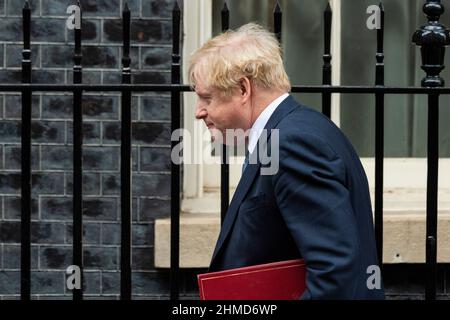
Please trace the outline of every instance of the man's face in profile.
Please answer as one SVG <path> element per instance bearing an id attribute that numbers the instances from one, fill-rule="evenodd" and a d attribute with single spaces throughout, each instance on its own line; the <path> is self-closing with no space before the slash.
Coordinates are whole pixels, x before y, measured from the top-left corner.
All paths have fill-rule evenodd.
<path id="1" fill-rule="evenodd" d="M 230 95 L 226 95 L 218 89 L 214 87 L 204 85 L 200 78 L 195 87 L 195 91 L 198 97 L 198 99 L 195 116 L 198 120 L 202 119 L 210 131 L 212 141 L 216 140 L 223 141 L 227 144 L 231 144 L 235 143 L 240 139 L 233 139 L 229 141 L 231 139 L 226 139 L 226 132 L 228 129 L 228 134 L 232 133 L 234 130 L 239 129 L 248 130 L 245 126 L 245 118 L 244 107 L 241 100 L 240 90 L 235 88 Z"/>

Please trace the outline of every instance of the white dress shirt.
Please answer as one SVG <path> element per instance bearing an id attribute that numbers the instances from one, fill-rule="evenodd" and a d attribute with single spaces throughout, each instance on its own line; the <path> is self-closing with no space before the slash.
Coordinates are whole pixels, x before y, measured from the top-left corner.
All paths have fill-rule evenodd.
<path id="1" fill-rule="evenodd" d="M 249 134 L 249 138 L 248 149 L 250 155 L 253 152 L 256 146 L 260 136 L 269 119 L 273 113 L 277 108 L 289 95 L 287 92 L 270 103 L 257 118 L 252 127 Z"/>

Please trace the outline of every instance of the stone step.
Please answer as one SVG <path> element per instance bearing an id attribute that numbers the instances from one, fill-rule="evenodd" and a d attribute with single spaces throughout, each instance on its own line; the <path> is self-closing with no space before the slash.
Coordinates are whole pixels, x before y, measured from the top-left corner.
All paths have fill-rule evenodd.
<path id="1" fill-rule="evenodd" d="M 397 188 L 393 189 L 388 189 L 384 190 L 384 195 L 383 204 L 384 214 L 425 214 L 426 210 L 426 189 L 410 189 Z M 182 202 L 181 211 L 184 213 L 192 213 L 219 214 L 220 210 L 220 190 L 209 189 L 207 193 L 206 191 L 201 198 L 184 199 Z M 438 193 L 438 206 L 439 214 L 450 214 L 450 189 L 440 189 Z M 374 211 L 374 191 L 371 189 L 372 208 Z M 235 190 L 230 190 L 230 202 L 234 191 Z"/>
<path id="2" fill-rule="evenodd" d="M 384 216 L 383 263 L 425 263 L 425 233 L 426 227 L 425 214 L 390 214 Z M 199 213 L 181 214 L 180 223 L 180 267 L 187 268 L 208 267 L 220 230 L 220 219 L 218 215 Z M 155 223 L 155 266 L 161 268 L 168 268 L 170 264 L 170 219 L 157 219 Z M 450 215 L 442 213 L 439 217 L 438 230 L 438 262 L 450 263 Z"/>
<path id="3" fill-rule="evenodd" d="M 391 189 L 384 192 L 384 210 L 383 219 L 384 223 L 383 258 L 384 263 L 421 263 L 425 261 L 426 209 L 426 189 Z M 214 192 L 205 192 L 202 198 L 183 200 L 180 224 L 180 266 L 185 268 L 208 267 L 220 229 L 220 192 Z M 450 189 L 441 189 L 438 195 L 438 218 L 438 262 L 450 263 Z M 155 267 L 169 268 L 170 260 L 170 219 L 157 219 L 155 223 Z M 373 200 L 373 191 L 371 195 Z"/>

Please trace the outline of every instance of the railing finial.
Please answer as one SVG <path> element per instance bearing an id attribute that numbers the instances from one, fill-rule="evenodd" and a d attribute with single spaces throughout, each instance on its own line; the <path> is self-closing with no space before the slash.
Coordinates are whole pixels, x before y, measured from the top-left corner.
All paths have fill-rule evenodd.
<path id="1" fill-rule="evenodd" d="M 178 1 L 175 1 L 174 6 L 172 11 L 181 11 L 180 7 L 179 6 Z"/>
<path id="2" fill-rule="evenodd" d="M 440 1 L 441 0 L 427 0 L 423 7 L 423 11 L 428 19 L 428 23 L 415 32 L 411 40 L 418 46 L 421 46 L 422 64 L 421 68 L 426 72 L 426 76 L 422 80 L 422 86 L 427 87 L 436 87 L 444 85 L 444 80 L 439 75 L 444 68 L 445 47 L 450 44 L 450 31 L 445 28 L 439 21 L 440 16 L 444 12 L 444 8 Z"/>
<path id="3" fill-rule="evenodd" d="M 281 12 L 281 8 L 278 0 L 276 2 L 276 4 L 274 10 L 275 13 L 280 12 Z"/>
<path id="4" fill-rule="evenodd" d="M 423 7 L 423 11 L 426 15 L 430 22 L 431 21 L 438 21 L 440 17 L 443 13 L 444 12 L 444 8 L 440 1 L 440 0 L 430 0 L 425 3 Z"/>
<path id="5" fill-rule="evenodd" d="M 222 12 L 225 11 L 229 11 L 228 7 L 227 2 L 228 1 L 224 0 L 224 2 L 221 10 Z"/>
<path id="6" fill-rule="evenodd" d="M 226 0 L 224 0 L 223 6 L 221 10 L 221 29 L 223 33 L 229 29 L 229 9 Z"/>
<path id="7" fill-rule="evenodd" d="M 282 36 L 282 11 L 278 0 L 277 0 L 273 11 L 274 23 L 274 33 L 279 43 L 281 44 Z"/>
<path id="8" fill-rule="evenodd" d="M 27 0 L 26 0 L 24 4 L 23 10 L 24 9 L 30 9 L 29 1 Z"/>
<path id="9" fill-rule="evenodd" d="M 380 13 L 380 25 L 378 30 L 377 28 L 377 62 L 380 63 L 383 61 L 384 57 L 383 53 L 384 25 L 384 13 L 385 13 L 383 5 L 381 1 L 379 5 Z"/>

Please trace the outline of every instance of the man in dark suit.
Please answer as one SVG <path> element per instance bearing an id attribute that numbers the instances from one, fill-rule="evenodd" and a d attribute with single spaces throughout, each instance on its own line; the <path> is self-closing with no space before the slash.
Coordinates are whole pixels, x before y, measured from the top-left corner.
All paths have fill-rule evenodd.
<path id="1" fill-rule="evenodd" d="M 348 140 L 334 123 L 320 113 L 298 103 L 289 94 L 290 84 L 282 63 L 279 44 L 272 34 L 255 24 L 248 24 L 235 31 L 230 31 L 210 40 L 194 53 L 191 59 L 189 73 L 190 81 L 199 97 L 196 118 L 204 120 L 214 139 L 221 138 L 228 144 L 236 142 L 227 135 L 229 131 L 245 130 L 248 144 L 248 150 L 242 176 L 230 205 L 216 245 L 209 270 L 214 271 L 300 258 L 304 259 L 307 267 L 306 290 L 300 299 L 384 299 L 384 293 L 381 280 L 374 287 L 369 284 L 370 270 L 377 267 L 377 261 L 369 190 L 364 170 L 356 153 Z"/>

